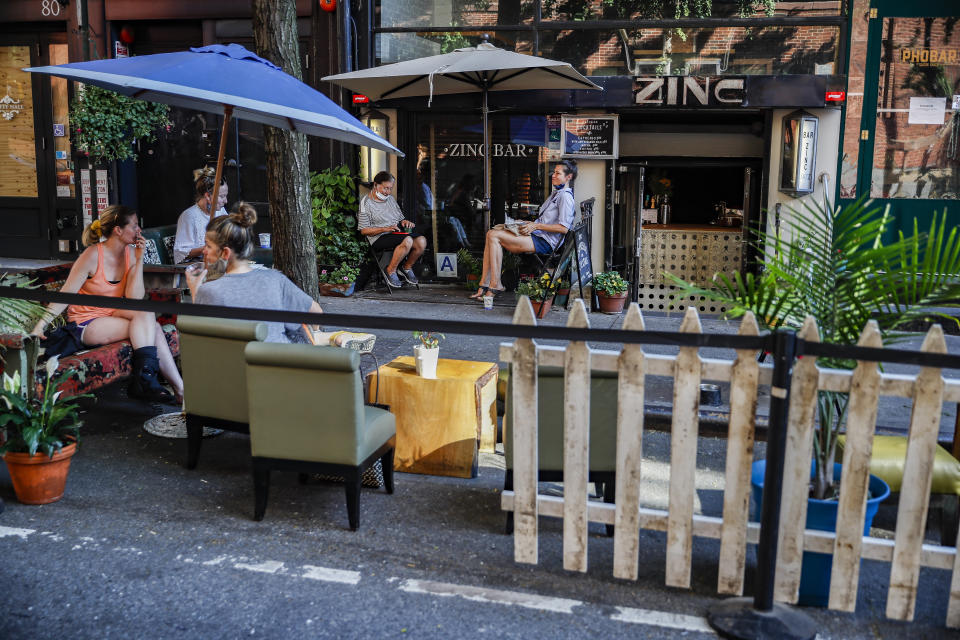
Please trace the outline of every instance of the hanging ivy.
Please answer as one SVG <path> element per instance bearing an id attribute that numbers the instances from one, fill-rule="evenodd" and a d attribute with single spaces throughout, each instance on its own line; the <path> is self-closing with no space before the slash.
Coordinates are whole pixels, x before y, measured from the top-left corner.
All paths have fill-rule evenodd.
<path id="1" fill-rule="evenodd" d="M 139 139 L 156 140 L 155 132 L 161 128 L 169 129 L 171 125 L 168 115 L 169 109 L 168 105 L 137 100 L 93 85 L 86 85 L 71 103 L 69 117 L 73 131 L 75 147 L 95 163 L 101 163 L 116 160 L 136 159 L 133 144 Z"/>

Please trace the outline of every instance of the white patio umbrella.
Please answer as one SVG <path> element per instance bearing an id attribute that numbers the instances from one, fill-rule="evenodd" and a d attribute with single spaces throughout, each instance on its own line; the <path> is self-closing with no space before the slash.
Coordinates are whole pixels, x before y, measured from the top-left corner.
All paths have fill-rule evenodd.
<path id="1" fill-rule="evenodd" d="M 484 164 L 485 225 L 489 227 L 490 203 L 490 168 L 488 118 L 488 91 L 547 90 L 578 89 L 597 90 L 602 89 L 576 71 L 569 63 L 508 51 L 484 42 L 475 47 L 458 49 L 450 53 L 415 59 L 353 72 L 328 76 L 323 79 L 375 100 L 428 95 L 428 106 L 434 95 L 479 92 L 483 94 L 482 105 Z"/>

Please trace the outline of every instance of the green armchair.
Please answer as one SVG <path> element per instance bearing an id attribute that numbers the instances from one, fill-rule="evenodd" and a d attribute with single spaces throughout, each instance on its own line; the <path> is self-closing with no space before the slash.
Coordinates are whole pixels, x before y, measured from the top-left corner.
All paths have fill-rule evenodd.
<path id="1" fill-rule="evenodd" d="M 268 495 L 270 471 L 281 470 L 344 476 L 349 526 L 352 531 L 359 527 L 359 503 L 362 473 L 379 459 L 382 463 L 386 492 L 393 494 L 393 465 L 396 434 L 395 418 L 388 410 L 363 404 L 363 385 L 359 369 L 360 355 L 352 350 L 333 347 L 251 342 L 246 347 L 247 387 L 255 501 L 254 519 L 259 521 L 264 517 Z"/>
<path id="2" fill-rule="evenodd" d="M 590 409 L 589 468 L 588 480 L 601 487 L 605 501 L 612 504 L 615 500 L 616 443 L 618 396 L 618 376 L 612 372 L 593 371 L 591 377 Z M 564 373 L 562 367 L 540 366 L 538 372 L 538 452 L 539 469 L 538 476 L 540 481 L 559 481 L 563 480 L 564 428 Z M 504 490 L 513 490 L 512 389 L 508 381 L 506 392 L 503 437 L 505 457 L 505 473 Z M 505 532 L 511 533 L 513 525 L 513 512 L 508 512 Z M 607 533 L 612 535 L 612 525 L 607 525 Z"/>
<path id="3" fill-rule="evenodd" d="M 246 363 L 243 352 L 248 342 L 265 340 L 267 328 L 264 323 L 180 315 L 177 324 L 180 337 L 181 364 L 184 383 L 184 405 L 188 437 L 187 469 L 194 469 L 197 465 L 204 426 L 215 427 L 239 433 L 249 433 L 248 404 L 243 399 L 246 393 Z"/>

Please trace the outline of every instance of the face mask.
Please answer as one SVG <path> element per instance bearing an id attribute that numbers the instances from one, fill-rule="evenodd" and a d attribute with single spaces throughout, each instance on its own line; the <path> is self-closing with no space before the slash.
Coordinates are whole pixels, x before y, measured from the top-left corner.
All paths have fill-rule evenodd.
<path id="1" fill-rule="evenodd" d="M 383 194 L 378 191 L 375 190 L 375 194 L 378 200 L 382 201 L 386 201 L 387 200 L 389 196 Z"/>
<path id="2" fill-rule="evenodd" d="M 212 263 L 207 265 L 207 273 L 206 280 L 209 281 L 217 279 L 224 275 L 227 269 L 227 261 L 221 258 Z"/>

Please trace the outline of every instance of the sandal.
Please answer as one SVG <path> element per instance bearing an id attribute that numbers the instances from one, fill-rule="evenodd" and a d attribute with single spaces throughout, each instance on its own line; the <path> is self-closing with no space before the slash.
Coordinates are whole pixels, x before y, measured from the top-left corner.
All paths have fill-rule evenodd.
<path id="1" fill-rule="evenodd" d="M 480 286 L 478 290 L 473 294 L 467 297 L 470 299 L 479 300 L 483 298 L 487 293 L 490 287 L 484 286 Z"/>

